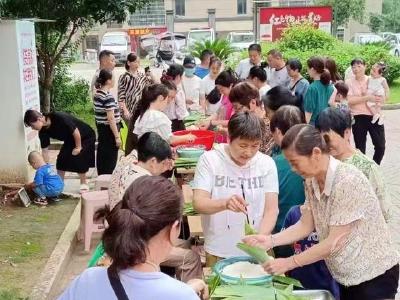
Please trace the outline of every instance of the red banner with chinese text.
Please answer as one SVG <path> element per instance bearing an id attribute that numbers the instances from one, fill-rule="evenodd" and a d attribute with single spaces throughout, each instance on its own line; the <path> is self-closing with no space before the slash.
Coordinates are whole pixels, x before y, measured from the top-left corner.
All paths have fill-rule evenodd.
<path id="1" fill-rule="evenodd" d="M 280 38 L 283 30 L 290 24 L 298 24 L 306 22 L 314 24 L 314 26 L 330 33 L 331 32 L 332 14 L 332 8 L 329 6 L 312 6 L 308 7 L 276 7 L 260 8 L 260 13 L 259 17 L 260 23 L 260 41 L 274 41 Z"/>

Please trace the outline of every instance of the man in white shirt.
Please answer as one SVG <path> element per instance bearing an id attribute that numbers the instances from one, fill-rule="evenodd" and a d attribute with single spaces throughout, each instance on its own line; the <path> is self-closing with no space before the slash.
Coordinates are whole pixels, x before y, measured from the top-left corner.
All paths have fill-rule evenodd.
<path id="1" fill-rule="evenodd" d="M 255 66 L 259 66 L 261 63 L 261 46 L 258 44 L 251 44 L 248 49 L 249 58 L 242 60 L 238 65 L 236 69 L 236 72 L 240 79 L 246 80 L 248 77 L 251 67 Z"/>
<path id="2" fill-rule="evenodd" d="M 268 63 L 270 67 L 272 69 L 268 78 L 268 83 L 270 86 L 272 88 L 276 86 L 280 86 L 287 87 L 289 84 L 291 79 L 290 79 L 282 53 L 275 49 L 271 49 L 267 54 L 267 57 Z"/>
<path id="3" fill-rule="evenodd" d="M 189 111 L 193 112 L 194 111 L 201 111 L 200 102 L 200 87 L 201 79 L 195 75 L 195 70 L 196 65 L 194 57 L 189 55 L 184 58 L 183 64 L 184 70 L 184 74 L 182 77 L 182 87 L 185 93 L 187 107 Z"/>
<path id="4" fill-rule="evenodd" d="M 205 237 L 206 265 L 211 266 L 220 258 L 225 258 L 245 254 L 235 246 L 244 236 L 244 227 L 246 220 L 261 234 L 268 234 L 273 230 L 278 216 L 278 194 L 279 188 L 277 170 L 272 158 L 259 152 L 262 136 L 262 121 L 254 114 L 250 112 L 241 112 L 232 116 L 228 124 L 229 144 L 218 144 L 214 150 L 208 151 L 201 156 L 197 166 L 194 181 L 194 209 L 202 215 L 202 223 Z"/>

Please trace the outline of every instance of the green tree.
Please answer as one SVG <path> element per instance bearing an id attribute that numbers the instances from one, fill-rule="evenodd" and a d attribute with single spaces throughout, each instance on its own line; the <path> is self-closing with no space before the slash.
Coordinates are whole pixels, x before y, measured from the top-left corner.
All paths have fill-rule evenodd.
<path id="1" fill-rule="evenodd" d="M 398 33 L 396 32 L 400 32 L 400 7 L 398 7 L 398 3 L 399 4 L 397 0 L 384 0 L 383 3 L 382 15 L 383 23 L 383 30 Z"/>
<path id="2" fill-rule="evenodd" d="M 224 39 L 217 39 L 213 41 L 206 40 L 204 41 L 199 41 L 194 44 L 193 49 L 191 49 L 191 54 L 196 57 L 200 57 L 203 50 L 207 49 L 211 50 L 214 54 L 216 56 L 222 60 L 226 60 L 229 56 L 231 54 L 235 52 L 235 50 L 231 45 L 228 40 Z"/>
<path id="3" fill-rule="evenodd" d="M 346 26 L 350 19 L 353 19 L 362 23 L 364 20 L 365 11 L 366 5 L 365 0 L 316 0 L 316 4 L 324 5 L 328 5 L 332 6 L 334 14 L 333 29 L 333 33 L 335 37 L 336 35 L 338 26 Z"/>
<path id="4" fill-rule="evenodd" d="M 94 24 L 98 23 L 102 24 L 111 21 L 123 22 L 126 18 L 128 13 L 136 10 L 151 2 L 151 0 L 76 0 L 72 1 L 64 0 L 2 0 L 0 3 L 0 12 L 2 17 L 19 18 L 35 18 L 47 20 L 52 20 L 49 22 L 38 22 L 35 24 L 38 56 L 38 62 L 39 84 L 41 88 L 41 100 L 42 110 L 46 112 L 50 111 L 51 105 L 51 91 L 54 79 L 55 69 L 62 59 L 64 53 L 69 50 L 76 50 L 85 35 Z"/>
<path id="5" fill-rule="evenodd" d="M 383 30 L 385 22 L 384 18 L 382 15 L 371 13 L 369 19 L 369 26 L 372 32 L 377 33 Z"/>

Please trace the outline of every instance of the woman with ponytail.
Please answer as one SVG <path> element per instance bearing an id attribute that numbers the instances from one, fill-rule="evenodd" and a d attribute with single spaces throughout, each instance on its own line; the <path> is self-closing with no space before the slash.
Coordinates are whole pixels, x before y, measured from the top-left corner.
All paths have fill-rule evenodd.
<path id="1" fill-rule="evenodd" d="M 177 86 L 177 92 L 175 98 L 170 102 L 164 111 L 172 123 L 172 132 L 182 130 L 186 130 L 183 122 L 184 118 L 189 115 L 186 104 L 186 99 L 184 91 L 181 84 L 184 71 L 183 65 L 172 64 L 166 72 L 162 75 L 161 79 L 161 83 L 171 82 Z"/>
<path id="2" fill-rule="evenodd" d="M 307 123 L 314 124 L 317 117 L 320 112 L 329 106 L 329 100 L 334 90 L 333 86 L 331 83 L 331 75 L 329 71 L 325 67 L 325 62 L 323 58 L 319 57 L 312 57 L 307 61 L 308 71 L 309 75 L 313 81 L 310 85 L 305 95 L 304 102 L 304 108 L 306 120 Z"/>
<path id="3" fill-rule="evenodd" d="M 119 133 L 121 120 L 120 117 L 120 111 L 117 102 L 110 92 L 114 85 L 113 75 L 110 71 L 103 69 L 100 72 L 96 82 L 96 92 L 94 96 L 94 102 L 95 118 L 98 135 L 98 144 L 96 162 L 98 175 L 107 174 L 112 174 L 117 162 L 118 154 L 118 150 L 121 145 L 121 141 Z"/>
<path id="4" fill-rule="evenodd" d="M 191 134 L 180 136 L 174 136 L 172 133 L 171 122 L 164 112 L 168 104 L 169 100 L 168 101 L 169 92 L 168 88 L 162 84 L 153 84 L 144 89 L 142 97 L 137 106 L 135 113 L 132 117 L 131 123 L 135 124 L 133 132 L 139 138 L 146 132 L 157 132 L 161 137 L 172 145 L 184 142 L 194 142 L 195 136 Z"/>
<path id="5" fill-rule="evenodd" d="M 234 112 L 233 106 L 229 98 L 229 95 L 232 89 L 239 81 L 239 79 L 237 75 L 232 69 L 228 68 L 227 70 L 221 72 L 216 78 L 215 83 L 216 89 L 220 92 L 221 96 L 221 104 L 217 112 L 201 123 L 200 126 L 201 129 L 207 129 L 211 127 L 215 127 L 220 132 L 224 135 L 216 137 L 219 142 L 226 142 L 227 128 L 228 122 Z"/>
<path id="6" fill-rule="evenodd" d="M 207 299 L 207 287 L 202 280 L 194 279 L 185 284 L 176 280 L 169 276 L 160 272 L 160 264 L 165 261 L 177 240 L 179 235 L 183 208 L 183 201 L 181 192 L 170 180 L 156 176 L 144 176 L 135 180 L 126 191 L 122 200 L 110 212 L 108 207 L 98 213 L 96 217 L 105 217 L 109 226 L 104 232 L 102 239 L 106 253 L 110 256 L 112 263 L 109 268 L 95 267 L 87 269 L 79 276 L 72 283 L 59 299 L 64 300 L 78 299 L 82 300 L 97 299 L 132 299 L 151 300 L 155 299 L 172 300 L 198 300 L 200 295 Z"/>

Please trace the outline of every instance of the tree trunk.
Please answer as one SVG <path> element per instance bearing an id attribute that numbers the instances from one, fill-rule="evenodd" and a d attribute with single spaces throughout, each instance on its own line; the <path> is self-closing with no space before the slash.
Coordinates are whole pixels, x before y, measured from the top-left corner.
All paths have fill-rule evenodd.
<path id="1" fill-rule="evenodd" d="M 54 78 L 54 65 L 50 63 L 47 60 L 43 63 L 45 64 L 44 69 L 44 78 L 42 88 L 43 97 L 42 108 L 42 112 L 46 113 L 50 112 L 51 108 L 51 101 L 52 103 L 51 95 L 52 95 L 51 91 Z"/>

